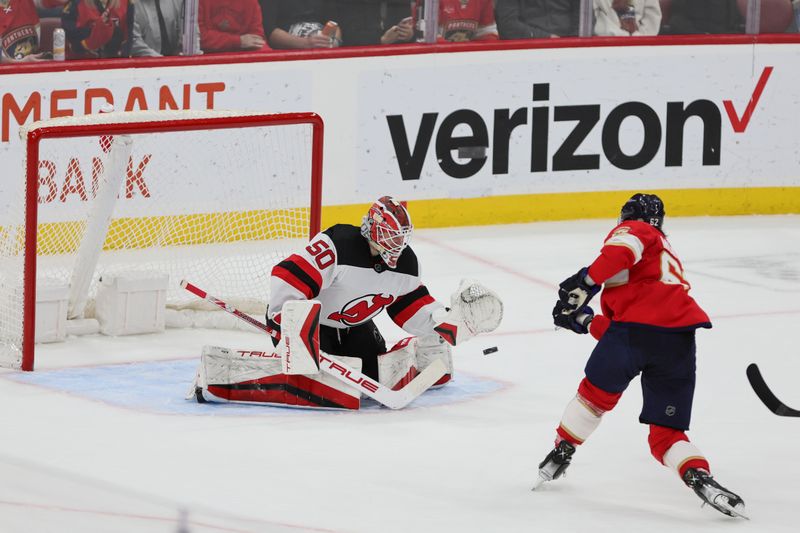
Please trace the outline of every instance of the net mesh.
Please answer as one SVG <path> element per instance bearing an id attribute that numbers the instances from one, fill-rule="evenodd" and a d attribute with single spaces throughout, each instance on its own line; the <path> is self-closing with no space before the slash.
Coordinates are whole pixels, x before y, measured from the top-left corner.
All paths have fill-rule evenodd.
<path id="1" fill-rule="evenodd" d="M 177 125 L 174 130 L 132 134 L 132 148 L 118 185 L 109 220 L 99 221 L 103 229 L 102 248 L 93 271 L 82 274 L 90 276 L 86 316 L 91 316 L 98 282 L 104 275 L 134 272 L 151 272 L 169 275 L 168 307 L 193 307 L 198 300 L 180 288 L 179 282 L 186 278 L 211 293 L 257 313 L 268 300 L 270 268 L 309 236 L 311 203 L 312 127 L 309 123 L 185 131 Z M 38 164 L 37 286 L 68 285 L 75 272 L 82 240 L 92 233 L 86 228 L 98 223 L 92 205 L 100 201 L 102 188 L 108 184 L 110 161 L 115 152 L 113 135 L 42 139 Z M 15 198 L 7 200 L 0 226 L 0 366 L 18 366 L 22 341 L 23 271 L 25 232 L 25 183 L 17 183 Z M 81 121 L 116 121 L 168 120 L 215 117 L 228 115 L 126 113 L 92 116 Z M 68 125 L 79 120 L 49 122 Z"/>

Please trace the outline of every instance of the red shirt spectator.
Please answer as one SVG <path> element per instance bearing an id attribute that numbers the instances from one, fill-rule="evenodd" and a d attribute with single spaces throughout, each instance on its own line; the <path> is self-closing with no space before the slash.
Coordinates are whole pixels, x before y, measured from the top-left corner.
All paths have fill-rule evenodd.
<path id="1" fill-rule="evenodd" d="M 35 56 L 39 50 L 39 18 L 32 0 L 0 0 L 0 50 L 5 61 L 22 60 L 26 58 Z"/>
<path id="2" fill-rule="evenodd" d="M 496 40 L 498 37 L 494 14 L 493 0 L 440 0 L 439 9 L 439 37 L 446 41 L 459 42 L 478 40 Z"/>
<path id="3" fill-rule="evenodd" d="M 199 23 L 201 39 L 201 46 L 204 52 L 221 52 L 247 50 L 269 50 L 264 33 L 261 9 L 257 0 L 200 0 L 199 15 Z"/>
<path id="4" fill-rule="evenodd" d="M 130 57 L 130 50 L 134 7 L 126 0 L 70 0 L 64 10 L 62 22 L 68 44 L 67 57 L 71 59 L 82 58 Z"/>

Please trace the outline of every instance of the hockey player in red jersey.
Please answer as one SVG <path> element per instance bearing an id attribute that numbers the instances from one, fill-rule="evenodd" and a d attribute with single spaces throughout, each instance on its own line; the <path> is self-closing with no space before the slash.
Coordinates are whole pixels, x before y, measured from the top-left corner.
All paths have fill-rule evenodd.
<path id="1" fill-rule="evenodd" d="M 695 382 L 695 329 L 712 327 L 709 318 L 689 294 L 690 286 L 685 277 L 682 265 L 663 232 L 664 206 L 659 197 L 651 194 L 636 194 L 622 206 L 619 223 L 606 238 L 600 254 L 594 262 L 560 284 L 558 301 L 553 311 L 554 324 L 581 334 L 591 333 L 598 341 L 588 361 L 576 396 L 567 406 L 557 429 L 556 445 L 539 465 L 539 476 L 535 488 L 562 475 L 569 465 L 576 450 L 598 426 L 604 413 L 613 409 L 631 380 L 640 373 L 644 401 L 639 421 L 650 426 L 649 443 L 652 455 L 660 462 L 678 473 L 682 479 L 702 500 L 721 512 L 731 516 L 744 516 L 744 502 L 739 496 L 718 484 L 711 475 L 708 460 L 689 440 L 685 432 L 689 427 Z M 595 315 L 587 303 L 603 287 L 601 299 L 602 314 Z"/>

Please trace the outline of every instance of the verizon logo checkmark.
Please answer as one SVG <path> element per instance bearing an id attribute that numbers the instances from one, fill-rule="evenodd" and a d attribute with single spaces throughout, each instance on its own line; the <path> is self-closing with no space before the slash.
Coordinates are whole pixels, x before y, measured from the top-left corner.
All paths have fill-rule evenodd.
<path id="1" fill-rule="evenodd" d="M 731 100 L 723 100 L 724 107 L 727 113 L 733 129 L 737 133 L 743 133 L 747 128 L 760 98 L 770 76 L 773 70 L 772 65 L 764 68 L 760 77 L 752 94 L 749 102 L 744 111 L 743 115 L 740 118 Z"/>

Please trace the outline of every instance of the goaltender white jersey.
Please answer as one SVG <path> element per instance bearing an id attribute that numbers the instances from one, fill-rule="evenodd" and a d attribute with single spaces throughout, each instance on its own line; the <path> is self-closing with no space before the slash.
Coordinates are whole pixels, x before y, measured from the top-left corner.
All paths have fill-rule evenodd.
<path id="1" fill-rule="evenodd" d="M 318 234 L 300 251 L 290 256 L 275 266 L 271 273 L 268 323 L 277 332 L 280 328 L 280 311 L 287 300 L 316 299 L 322 303 L 320 325 L 341 329 L 360 325 L 375 317 L 385 309 L 396 324 L 413 335 L 425 335 L 434 333 L 434 315 L 445 314 L 444 306 L 433 298 L 421 282 L 418 260 L 411 247 L 405 247 L 395 268 L 390 270 L 379 257 L 371 255 L 368 241 L 361 235 L 359 227 L 341 224 L 332 227 Z"/>

